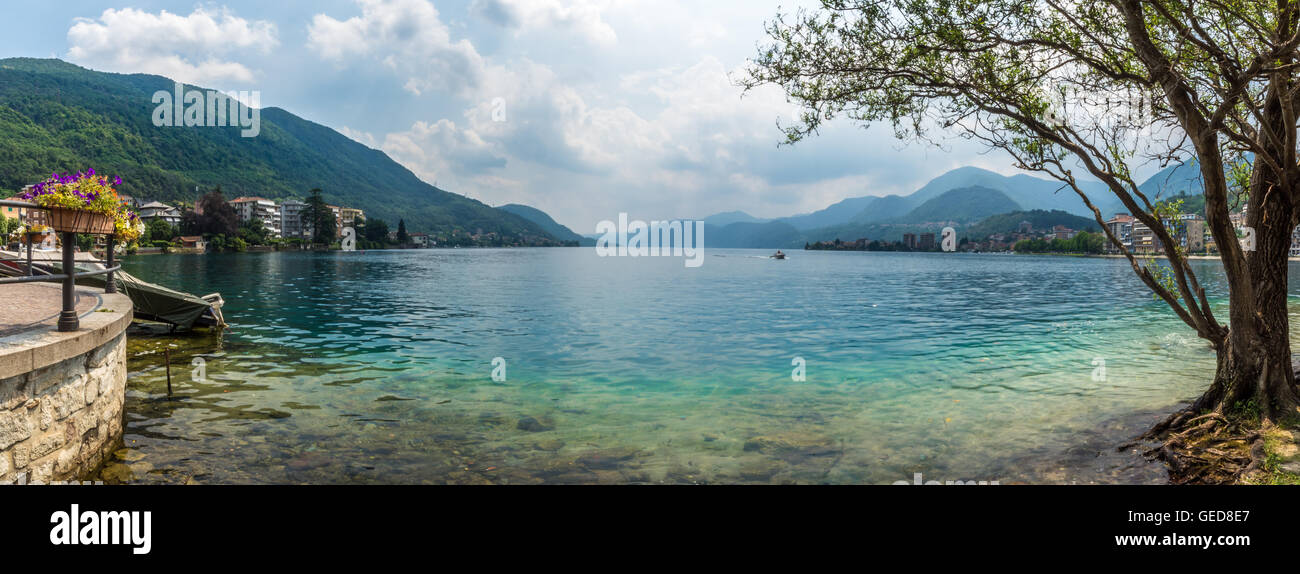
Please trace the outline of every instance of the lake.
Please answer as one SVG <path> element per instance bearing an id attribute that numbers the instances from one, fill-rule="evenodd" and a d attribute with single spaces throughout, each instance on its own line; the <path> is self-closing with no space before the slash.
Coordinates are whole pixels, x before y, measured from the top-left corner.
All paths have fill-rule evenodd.
<path id="1" fill-rule="evenodd" d="M 1203 390 L 1213 373 L 1213 352 L 1142 286 L 1124 259 L 930 253 L 794 252 L 787 261 L 768 260 L 766 251 L 709 249 L 701 268 L 686 268 L 681 258 L 600 258 L 591 247 L 139 256 L 128 259 L 123 268 L 142 279 L 196 294 L 222 292 L 231 329 L 222 336 L 131 337 L 124 451 L 103 472 L 108 480 L 150 483 L 888 483 L 913 479 L 1049 483 L 1161 483 L 1164 469 L 1114 448 Z M 1213 261 L 1195 262 L 1212 297 L 1225 291 Z M 171 347 L 173 397 L 169 399 L 162 350 Z"/>

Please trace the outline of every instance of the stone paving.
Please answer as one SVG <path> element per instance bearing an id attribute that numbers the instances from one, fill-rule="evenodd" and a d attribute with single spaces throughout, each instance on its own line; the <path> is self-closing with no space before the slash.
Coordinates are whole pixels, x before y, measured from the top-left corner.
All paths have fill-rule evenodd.
<path id="1" fill-rule="evenodd" d="M 55 327 L 62 307 L 62 289 L 60 283 L 27 283 L 0 285 L 0 337 L 5 337 L 33 329 L 45 327 Z M 102 304 L 99 295 L 102 290 L 78 286 L 77 291 L 77 303 L 76 307 L 79 317 L 94 311 Z"/>

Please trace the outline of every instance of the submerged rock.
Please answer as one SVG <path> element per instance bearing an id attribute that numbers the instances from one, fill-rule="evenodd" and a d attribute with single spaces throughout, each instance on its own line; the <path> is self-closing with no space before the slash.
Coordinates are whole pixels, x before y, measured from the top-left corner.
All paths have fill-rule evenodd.
<path id="1" fill-rule="evenodd" d="M 553 452 L 561 449 L 566 445 L 565 441 L 558 439 L 548 439 L 546 440 L 541 440 L 534 444 L 534 448 L 538 450 L 549 451 Z"/>
<path id="2" fill-rule="evenodd" d="M 128 448 L 125 448 L 114 451 L 114 455 L 117 459 L 128 462 L 133 462 L 141 460 L 146 456 L 138 450 Z"/>
<path id="3" fill-rule="evenodd" d="M 747 481 L 760 482 L 769 482 L 774 475 L 785 470 L 789 465 L 779 460 L 767 458 L 761 458 L 759 459 L 745 462 L 739 468 L 738 473 L 740 478 Z"/>
<path id="4" fill-rule="evenodd" d="M 286 468 L 291 471 L 304 471 L 329 466 L 332 462 L 327 456 L 312 453 L 308 453 L 288 461 L 286 464 Z"/>
<path id="5" fill-rule="evenodd" d="M 797 431 L 789 431 L 781 433 L 751 437 L 744 443 L 743 450 L 747 452 L 757 452 L 765 454 L 780 454 L 797 453 L 805 455 L 830 454 L 836 452 L 833 440 L 821 435 Z"/>
<path id="6" fill-rule="evenodd" d="M 531 416 L 524 416 L 518 420 L 516 427 L 517 429 L 529 432 L 541 432 L 554 430 L 554 425 L 546 421 L 539 420 Z"/>
<path id="7" fill-rule="evenodd" d="M 118 463 L 111 463 L 104 466 L 100 473 L 100 478 L 105 482 L 112 484 L 116 484 L 130 481 L 134 477 L 131 469 L 126 465 Z"/>
<path id="8" fill-rule="evenodd" d="M 638 449 L 627 447 L 588 452 L 577 458 L 574 462 L 591 470 L 613 470 L 624 464 L 633 460 L 639 452 Z"/>

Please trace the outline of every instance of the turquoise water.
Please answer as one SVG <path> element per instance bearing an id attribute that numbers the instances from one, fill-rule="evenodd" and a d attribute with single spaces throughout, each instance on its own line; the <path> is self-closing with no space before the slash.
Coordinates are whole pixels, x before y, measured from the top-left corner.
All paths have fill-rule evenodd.
<path id="1" fill-rule="evenodd" d="M 222 292 L 232 329 L 222 337 L 132 337 L 125 446 L 106 475 L 135 482 L 262 483 L 887 483 L 914 478 L 1014 482 L 1151 482 L 1163 479 L 1161 468 L 1115 452 L 1113 447 L 1202 390 L 1213 370 L 1213 353 L 1142 287 L 1125 260 L 994 255 L 798 252 L 779 262 L 749 250 L 709 250 L 702 268 L 686 269 L 680 258 L 598 258 L 592 249 L 447 250 L 138 256 L 124 266 L 138 277 L 197 294 Z M 174 397 L 168 399 L 161 349 L 171 346 Z M 1217 262 L 1199 263 L 1211 294 L 1222 290 L 1212 273 Z M 806 381 L 791 380 L 796 356 L 804 360 Z M 505 381 L 491 377 L 497 356 L 505 360 Z M 205 373 L 193 373 L 195 358 L 203 359 Z"/>

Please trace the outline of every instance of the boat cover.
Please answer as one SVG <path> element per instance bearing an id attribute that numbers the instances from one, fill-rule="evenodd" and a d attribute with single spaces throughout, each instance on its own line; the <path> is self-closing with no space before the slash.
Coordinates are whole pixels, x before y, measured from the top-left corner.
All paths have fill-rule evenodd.
<path id="1" fill-rule="evenodd" d="M 127 295 L 134 303 L 134 314 L 137 318 L 168 323 L 184 330 L 190 329 L 197 320 L 211 307 L 210 303 L 196 296 L 143 281 L 123 271 L 117 271 L 114 275 L 119 291 Z M 85 277 L 77 282 L 103 288 L 104 276 Z"/>

